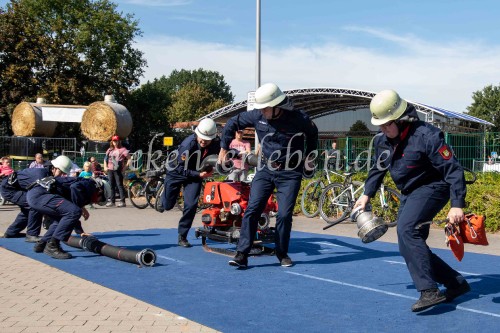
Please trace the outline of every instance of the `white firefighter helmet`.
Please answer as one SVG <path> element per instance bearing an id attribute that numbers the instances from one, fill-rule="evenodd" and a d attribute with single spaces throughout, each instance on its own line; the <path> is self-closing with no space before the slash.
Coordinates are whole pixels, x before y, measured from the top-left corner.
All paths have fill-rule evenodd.
<path id="1" fill-rule="evenodd" d="M 276 106 L 285 100 L 286 96 L 276 84 L 272 83 L 266 83 L 258 88 L 255 93 L 255 100 L 254 109 L 263 109 L 267 107 L 272 107 Z"/>
<path id="2" fill-rule="evenodd" d="M 52 160 L 51 159 L 51 164 L 56 168 L 62 171 L 62 172 L 66 174 L 70 173 L 73 164 L 71 160 L 66 156 L 65 155 L 61 155 Z"/>
<path id="3" fill-rule="evenodd" d="M 371 122 L 374 125 L 382 125 L 390 121 L 393 121 L 398 119 L 402 116 L 405 111 L 407 107 L 407 102 L 399 96 L 397 92 L 393 90 L 383 90 L 375 95 L 372 100 L 370 104 L 370 111 L 372 115 Z"/>
<path id="4" fill-rule="evenodd" d="M 196 126 L 195 132 L 197 136 L 204 140 L 211 140 L 215 138 L 217 133 L 216 123 L 212 119 L 208 118 L 204 118 L 206 119 L 201 120 L 197 127 Z"/>

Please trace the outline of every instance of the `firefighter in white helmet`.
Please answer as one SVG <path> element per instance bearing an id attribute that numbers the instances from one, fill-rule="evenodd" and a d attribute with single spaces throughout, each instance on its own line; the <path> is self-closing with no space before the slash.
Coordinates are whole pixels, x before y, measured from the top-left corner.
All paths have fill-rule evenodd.
<path id="1" fill-rule="evenodd" d="M 196 213 L 203 179 L 212 176 L 214 170 L 210 169 L 202 169 L 203 162 L 208 156 L 218 154 L 220 149 L 220 141 L 217 137 L 217 129 L 216 124 L 211 118 L 207 118 L 200 121 L 193 134 L 184 139 L 178 148 L 178 154 L 175 160 L 169 165 L 164 184 L 164 189 L 158 209 L 161 212 L 172 209 L 176 205 L 181 189 L 182 191 L 184 204 L 183 213 L 178 225 L 178 245 L 182 247 L 192 247 L 187 238 Z"/>
<path id="2" fill-rule="evenodd" d="M 379 126 L 381 133 L 374 138 L 375 162 L 369 173 L 365 184 L 364 193 L 357 201 L 355 205 L 363 208 L 375 194 L 388 170 L 391 176 L 402 195 L 398 216 L 397 230 L 400 253 L 404 258 L 416 288 L 421 294 L 420 299 L 410 308 L 414 312 L 419 312 L 442 302 L 450 301 L 470 290 L 470 286 L 464 278 L 430 250 L 426 243 L 429 232 L 429 224 L 417 229 L 420 223 L 433 220 L 450 199 L 451 207 L 448 213 L 448 218 L 451 223 L 460 223 L 464 218 L 463 208 L 465 204 L 466 189 L 463 169 L 448 146 L 440 129 L 428 123 L 419 120 L 415 107 L 402 98 L 393 90 L 384 90 L 375 95 L 370 103 L 371 123 Z M 438 288 L 438 284 L 442 284 L 447 288 L 443 293 Z"/>
<path id="3" fill-rule="evenodd" d="M 311 169 L 310 162 L 306 158 L 310 153 L 315 152 L 317 146 L 318 134 L 317 128 L 304 111 L 294 109 L 290 100 L 275 83 L 267 83 L 258 88 L 255 94 L 255 110 L 241 113 L 231 118 L 224 128 L 219 156 L 220 163 L 224 163 L 229 146 L 237 131 L 249 127 L 254 127 L 261 144 L 262 168 L 258 168 L 252 182 L 249 202 L 244 214 L 236 255 L 228 264 L 241 268 L 247 267 L 249 254 L 253 244 L 258 222 L 268 199 L 275 189 L 278 203 L 278 211 L 276 221 L 275 251 L 280 265 L 284 267 L 292 266 L 293 262 L 288 255 L 293 210 L 300 186 L 305 165 Z"/>

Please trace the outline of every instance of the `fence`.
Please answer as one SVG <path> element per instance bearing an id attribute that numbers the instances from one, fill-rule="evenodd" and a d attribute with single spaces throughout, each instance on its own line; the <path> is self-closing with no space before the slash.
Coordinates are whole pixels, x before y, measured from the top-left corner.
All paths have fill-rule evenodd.
<path id="1" fill-rule="evenodd" d="M 76 150 L 76 138 L 57 138 L 35 137 L 0 136 L 0 156 L 10 156 L 14 162 L 12 164 L 15 169 L 21 169 L 27 167 L 37 153 L 42 153 L 45 160 L 52 159 L 55 154 L 60 154 L 66 150 Z"/>
<path id="2" fill-rule="evenodd" d="M 80 167 L 91 156 L 95 156 L 99 163 L 103 163 L 105 154 L 101 151 L 110 144 L 102 142 L 102 147 L 95 143 L 91 148 L 89 143 L 87 151 L 83 152 L 77 151 L 77 142 L 75 138 L 16 137 L 0 136 L 0 156 L 10 156 L 13 160 L 13 168 L 18 169 L 25 168 L 33 160 L 36 153 L 42 153 L 45 160 L 52 159 L 54 155 L 63 153 L 73 159 Z M 498 153 L 500 149 L 500 132 L 488 132 L 486 133 L 445 133 L 445 140 L 452 148 L 455 155 L 462 165 L 475 171 L 493 171 L 500 172 L 500 159 Z M 364 166 L 373 154 L 367 153 L 373 136 L 364 137 L 339 137 L 335 139 L 342 158 L 344 167 L 350 163 L 356 161 L 358 166 Z M 132 170 L 141 170 L 147 157 L 140 150 L 132 154 Z M 319 139 L 318 149 L 322 152 L 330 150 L 333 139 Z M 321 154 L 319 158 L 320 167 L 325 165 L 325 155 Z"/>
<path id="3" fill-rule="evenodd" d="M 488 171 L 493 171 L 500 172 L 500 160 L 498 153 L 500 150 L 500 132 L 489 132 L 487 133 L 445 133 L 445 141 L 453 150 L 456 157 L 463 166 L 471 169 L 477 172 Z M 357 166 L 365 165 L 369 157 L 373 155 L 373 150 L 369 156 L 368 151 L 372 137 L 340 137 L 335 139 L 337 143 L 337 147 L 346 165 L 357 160 Z M 322 151 L 331 149 L 333 139 L 319 139 L 318 148 Z M 324 165 L 325 159 L 324 155 L 320 155 L 320 162 Z"/>

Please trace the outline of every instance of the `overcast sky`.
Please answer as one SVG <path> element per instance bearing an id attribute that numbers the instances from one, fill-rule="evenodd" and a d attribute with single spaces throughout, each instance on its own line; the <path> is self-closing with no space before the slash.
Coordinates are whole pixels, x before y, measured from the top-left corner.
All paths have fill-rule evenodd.
<path id="1" fill-rule="evenodd" d="M 261 83 L 275 82 L 284 90 L 288 89 L 316 87 L 352 88 L 376 92 L 383 89 L 395 89 L 406 99 L 455 111 L 465 111 L 472 101 L 472 93 L 490 85 L 500 85 L 500 0 L 421 0 L 417 1 L 361 0 L 338 1 L 334 0 L 261 0 Z M 137 47 L 145 53 L 148 64 L 143 82 L 169 74 L 175 69 L 203 69 L 217 71 L 224 76 L 238 102 L 246 98 L 247 92 L 256 89 L 256 0 L 115 0 L 119 11 L 133 14 L 144 34 L 137 41 Z M 3 6 L 7 1 L 0 0 Z"/>

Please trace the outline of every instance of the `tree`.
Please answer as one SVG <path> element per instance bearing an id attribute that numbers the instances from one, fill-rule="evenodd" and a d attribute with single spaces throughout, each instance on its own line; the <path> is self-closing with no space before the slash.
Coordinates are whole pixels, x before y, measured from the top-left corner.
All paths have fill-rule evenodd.
<path id="1" fill-rule="evenodd" d="M 164 76 L 142 85 L 132 92 L 126 103 L 134 122 L 134 127 L 131 137 L 134 148 L 146 149 L 149 141 L 155 132 L 164 132 L 166 136 L 174 136 L 176 145 L 186 133 L 173 132 L 170 125 L 182 121 L 193 121 L 225 105 L 232 103 L 234 98 L 229 87 L 224 81 L 224 77 L 217 72 L 201 69 L 190 71 L 182 69 L 173 71 L 168 77 Z"/>
<path id="2" fill-rule="evenodd" d="M 155 133 L 163 132 L 165 136 L 172 136 L 173 133 L 169 125 L 170 121 L 167 113 L 167 109 L 171 102 L 170 90 L 166 85 L 164 80 L 158 80 L 156 79 L 152 82 L 148 82 L 132 92 L 126 102 L 128 110 L 130 111 L 133 119 L 134 125 L 130 138 L 133 149 L 148 149 L 147 145 Z"/>
<path id="3" fill-rule="evenodd" d="M 146 64 L 141 51 L 133 48 L 134 39 L 142 35 L 137 21 L 133 20 L 133 15 L 118 13 L 114 4 L 107 0 L 13 0 L 4 8 L 0 8 L 0 96 L 0 113 L 10 113 L 15 105 L 24 100 L 33 100 L 37 97 L 45 97 L 50 104 L 87 104 L 102 99 L 104 94 L 114 94 L 119 102 L 125 99 L 131 88 L 139 84 L 139 80 L 143 73 L 143 68 Z"/>
<path id="4" fill-rule="evenodd" d="M 500 130 L 500 86 L 496 86 L 488 85 L 481 91 L 477 91 L 473 93 L 473 103 L 469 106 L 467 108 L 469 115 L 477 117 L 490 122 L 494 124 L 494 128 L 492 128 L 492 131 L 497 132 Z"/>
<path id="5" fill-rule="evenodd" d="M 347 136 L 355 137 L 356 136 L 370 136 L 371 134 L 369 129 L 363 121 L 359 120 L 358 120 L 351 126 L 347 134 Z"/>
<path id="6" fill-rule="evenodd" d="M 172 96 L 172 104 L 168 109 L 168 114 L 171 119 L 177 122 L 196 120 L 213 111 L 224 106 L 226 104 L 224 100 L 220 99 L 217 99 L 200 85 L 198 83 L 190 82 L 177 91 Z"/>
<path id="7" fill-rule="evenodd" d="M 196 83 L 213 96 L 213 98 L 222 100 L 228 104 L 232 103 L 234 99 L 234 95 L 231 93 L 230 88 L 224 80 L 224 76 L 214 71 L 208 71 L 201 68 L 191 71 L 183 69 L 179 71 L 174 69 L 168 78 L 168 84 L 170 89 L 174 92 L 178 91 L 187 84 L 191 82 Z"/>

